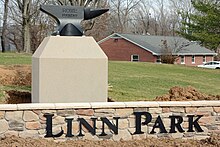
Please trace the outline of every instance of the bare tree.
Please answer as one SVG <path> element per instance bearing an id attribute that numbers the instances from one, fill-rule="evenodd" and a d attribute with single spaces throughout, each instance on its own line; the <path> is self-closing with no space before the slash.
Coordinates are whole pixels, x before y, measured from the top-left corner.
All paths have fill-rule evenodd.
<path id="1" fill-rule="evenodd" d="M 4 3 L 3 21 L 2 34 L 1 40 L 2 38 L 1 42 L 2 40 L 2 52 L 5 52 L 6 42 L 6 40 L 7 36 L 6 38 L 7 34 L 7 26 L 8 12 L 8 6 L 9 0 L 5 0 Z"/>
<path id="2" fill-rule="evenodd" d="M 172 8 L 170 12 L 170 14 L 174 17 L 170 17 L 173 18 L 171 23 L 172 23 L 172 29 L 171 27 L 173 34 L 174 36 L 175 31 L 177 31 L 181 28 L 182 24 L 182 22 L 190 22 L 189 15 L 190 17 L 190 14 L 194 13 L 194 9 L 191 3 L 191 0 L 170 0 L 170 7 Z"/>
<path id="3" fill-rule="evenodd" d="M 111 0 L 111 6 L 112 12 L 111 10 L 112 16 L 113 14 L 116 18 L 118 24 L 117 28 L 118 26 L 118 32 L 123 33 L 124 33 L 128 32 L 129 24 L 132 18 L 130 16 L 132 15 L 133 11 L 138 5 L 141 1 L 141 0 Z"/>
<path id="4" fill-rule="evenodd" d="M 22 51 L 27 53 L 31 53 L 34 49 L 32 48 L 32 44 L 36 42 L 31 40 L 33 36 L 31 33 L 33 29 L 36 29 L 34 25 L 40 25 L 32 22 L 35 22 L 40 19 L 36 19 L 39 17 L 39 8 L 40 4 L 44 4 L 46 0 L 11 0 L 9 4 L 10 18 L 10 39 L 16 47 L 18 51 Z M 14 30 L 15 25 L 17 27 L 15 32 L 12 32 L 12 30 Z M 21 44 L 19 43 L 17 42 L 21 42 Z M 16 32 L 17 34 L 14 33 Z"/>
<path id="5" fill-rule="evenodd" d="M 142 35 L 151 34 L 149 33 L 150 23 L 151 15 L 150 10 L 151 5 L 149 0 L 142 0 L 138 5 L 133 11 L 133 15 L 131 17 L 132 22 L 131 20 L 131 22 L 133 26 L 133 30 L 135 31 L 132 31 L 136 34 L 144 34 Z"/>

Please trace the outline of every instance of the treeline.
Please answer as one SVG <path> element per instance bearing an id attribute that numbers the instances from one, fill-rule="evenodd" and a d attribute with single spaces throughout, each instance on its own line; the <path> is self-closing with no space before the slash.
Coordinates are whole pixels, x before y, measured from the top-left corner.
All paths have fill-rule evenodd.
<path id="1" fill-rule="evenodd" d="M 182 35 L 187 38 L 193 40 L 198 41 L 211 49 L 215 50 L 219 44 L 220 40 L 219 13 L 220 15 L 219 4 L 217 0 L 1 0 L 2 11 L 1 19 L 3 23 L 2 32 L 3 45 L 5 48 L 12 43 L 18 52 L 25 52 L 29 53 L 34 52 L 39 45 L 43 38 L 51 34 L 56 28 L 56 21 L 39 11 L 40 5 L 48 4 L 55 5 L 68 5 L 89 7 L 98 8 L 110 8 L 109 12 L 99 17 L 92 20 L 82 22 L 82 25 L 85 31 L 85 35 L 92 35 L 97 41 L 115 32 L 122 33 L 130 33 L 148 35 L 166 35 L 171 36 Z M 209 40 L 205 40 L 208 36 Z M 214 35 L 210 37 L 209 34 Z M 202 30 L 203 34 L 200 34 Z M 198 37 L 203 36 L 205 37 Z"/>

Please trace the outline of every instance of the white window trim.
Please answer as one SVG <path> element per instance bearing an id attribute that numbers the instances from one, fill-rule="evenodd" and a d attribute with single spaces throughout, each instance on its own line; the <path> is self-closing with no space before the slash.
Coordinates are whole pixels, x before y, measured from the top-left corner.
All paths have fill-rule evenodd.
<path id="1" fill-rule="evenodd" d="M 195 54 L 194 56 L 193 54 L 191 60 L 193 59 L 193 55 L 194 57 L 194 62 L 192 61 L 192 64 L 195 64 L 196 58 Z"/>
<path id="2" fill-rule="evenodd" d="M 131 55 L 131 62 L 139 62 L 139 55 L 138 54 L 135 54 Z M 138 61 L 133 61 L 133 56 L 138 56 Z"/>
<path id="3" fill-rule="evenodd" d="M 184 55 L 181 55 L 180 58 L 180 62 L 181 64 L 185 64 L 185 56 Z M 184 61 L 182 63 L 182 56 L 183 56 Z"/>
<path id="4" fill-rule="evenodd" d="M 205 63 L 207 62 L 207 59 L 205 55 L 204 54 L 205 58 L 205 61 L 202 62 Z M 204 59 L 204 58 L 203 57 L 203 59 Z"/>
<path id="5" fill-rule="evenodd" d="M 161 56 L 157 56 L 156 63 L 161 63 Z"/>

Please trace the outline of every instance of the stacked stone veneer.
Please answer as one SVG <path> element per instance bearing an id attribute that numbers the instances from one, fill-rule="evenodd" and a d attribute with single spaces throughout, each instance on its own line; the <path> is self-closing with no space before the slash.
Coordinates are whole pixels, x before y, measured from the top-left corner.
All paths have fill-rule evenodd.
<path id="1" fill-rule="evenodd" d="M 100 140 L 107 139 L 116 140 L 125 139 L 123 140 L 140 139 L 145 138 L 150 136 L 155 137 L 166 137 L 181 138 L 200 139 L 207 138 L 212 133 L 220 133 L 220 101 L 190 101 L 188 102 L 120 102 L 98 103 L 69 103 L 63 104 L 59 103 L 43 104 L 4 104 L 0 105 L 0 137 L 9 137 L 13 135 L 23 137 L 44 138 L 46 131 L 46 119 L 43 115 L 46 113 L 54 114 L 53 121 L 53 133 L 60 132 L 61 126 L 65 133 L 67 128 L 65 120 L 66 117 L 73 117 L 73 133 L 75 137 L 67 138 L 63 135 L 58 138 L 53 138 L 58 140 L 73 139 L 83 139 Z M 156 129 L 157 133 L 153 134 L 148 134 L 152 127 L 157 116 L 160 115 L 167 130 L 169 131 L 170 122 L 169 115 L 178 115 L 183 116 L 184 120 L 182 127 L 187 130 L 188 125 L 186 116 L 190 114 L 197 115 L 205 115 L 198 121 L 204 132 L 200 133 L 196 132 L 190 133 L 185 132 L 183 133 L 162 134 Z M 144 111 L 150 112 L 154 120 L 147 126 L 142 126 L 142 130 L 146 133 L 139 135 L 132 135 L 135 131 L 135 122 L 133 112 L 142 112 Z M 91 122 L 90 117 L 97 117 L 97 135 L 93 136 L 83 127 L 85 137 L 76 137 L 78 133 L 79 127 L 79 123 L 76 119 L 80 117 L 85 119 L 89 122 Z M 102 125 L 100 117 L 106 117 L 114 123 L 116 121 L 112 118 L 119 116 L 119 130 L 118 135 L 112 134 L 109 130 L 105 131 L 110 134 L 101 138 L 99 135 Z"/>

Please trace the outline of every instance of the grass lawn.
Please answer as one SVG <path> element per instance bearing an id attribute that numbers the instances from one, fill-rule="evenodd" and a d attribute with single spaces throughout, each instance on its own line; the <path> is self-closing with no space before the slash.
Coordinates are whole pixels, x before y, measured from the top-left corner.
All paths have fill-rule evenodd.
<path id="1" fill-rule="evenodd" d="M 187 86 L 192 86 L 201 92 L 208 94 L 213 94 L 215 95 L 220 94 L 220 70 L 204 69 L 199 68 L 195 67 L 189 67 L 178 65 L 156 64 L 152 63 L 124 62 L 109 62 L 109 84 L 113 86 L 112 91 L 109 92 L 109 96 L 113 98 L 114 100 L 118 101 L 149 100 L 154 98 L 160 95 L 166 94 L 171 87 L 178 86 L 186 87 Z"/>
<path id="2" fill-rule="evenodd" d="M 183 87 L 188 86 L 192 86 L 204 93 L 209 94 L 213 94 L 215 95 L 220 94 L 220 70 L 203 69 L 195 67 L 189 67 L 178 65 L 157 64 L 151 63 L 129 62 L 117 62 L 109 61 L 109 84 L 114 87 L 109 92 L 109 97 L 110 97 L 117 101 L 125 101 L 146 100 L 150 100 L 160 95 L 166 94 L 171 87 L 176 86 L 181 86 Z M 0 53 L 0 65 L 28 64 L 31 64 L 31 55 L 26 54 L 6 53 Z M 25 89 L 30 90 L 30 87 L 25 87 L 3 86 L 0 83 L 0 97 L 2 91 L 6 89 L 19 89 L 23 90 Z"/>
<path id="3" fill-rule="evenodd" d="M 4 53 L 0 53 L 0 65 L 7 65 L 22 64 L 31 64 L 31 56 L 30 54 L 20 53 L 13 53 L 8 52 Z"/>

